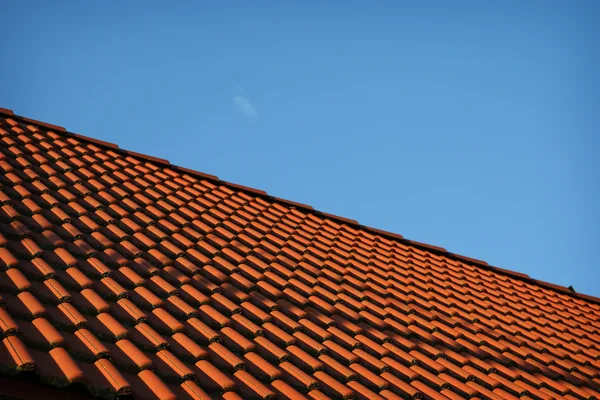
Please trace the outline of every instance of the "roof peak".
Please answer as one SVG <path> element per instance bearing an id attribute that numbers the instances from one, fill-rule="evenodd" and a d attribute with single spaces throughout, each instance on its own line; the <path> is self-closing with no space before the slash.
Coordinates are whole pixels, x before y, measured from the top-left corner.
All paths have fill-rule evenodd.
<path id="1" fill-rule="evenodd" d="M 390 240 L 395 240 L 405 245 L 420 249 L 477 267 L 561 293 L 570 297 L 584 300 L 600 305 L 600 298 L 576 292 L 572 286 L 566 287 L 535 279 L 526 274 L 493 266 L 484 261 L 450 252 L 444 248 L 404 238 L 402 235 L 363 225 L 357 221 L 318 210 L 309 205 L 273 196 L 262 190 L 249 187 L 222 180 L 217 176 L 171 164 L 168 160 L 120 148 L 117 144 L 97 139 L 69 131 L 64 127 L 18 115 L 10 109 L 0 108 L 0 115 L 31 125 L 44 128 L 61 135 L 72 137 L 140 159 L 155 163 L 161 166 L 168 167 L 179 172 L 203 179 L 257 196 L 273 202 L 283 203 L 291 208 L 295 208 L 310 214 L 329 219 L 336 223 L 345 224 L 352 228 L 361 230 L 374 235 L 378 235 Z"/>

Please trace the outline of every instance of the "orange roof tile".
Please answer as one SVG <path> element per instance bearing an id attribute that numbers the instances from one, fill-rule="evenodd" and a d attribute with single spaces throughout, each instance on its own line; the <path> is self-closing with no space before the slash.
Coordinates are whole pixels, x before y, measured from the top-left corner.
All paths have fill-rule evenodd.
<path id="1" fill-rule="evenodd" d="M 0 373 L 0 396 L 33 395 L 27 382 L 62 388 L 76 398 L 84 386 L 90 396 L 112 399 L 124 396 L 136 399 L 516 399 L 600 399 L 600 299 L 478 261 L 339 217 L 250 188 L 222 181 L 217 177 L 172 165 L 166 160 L 119 149 L 116 145 L 69 132 L 65 128 L 14 115 L 11 110 L 0 109 Z"/>

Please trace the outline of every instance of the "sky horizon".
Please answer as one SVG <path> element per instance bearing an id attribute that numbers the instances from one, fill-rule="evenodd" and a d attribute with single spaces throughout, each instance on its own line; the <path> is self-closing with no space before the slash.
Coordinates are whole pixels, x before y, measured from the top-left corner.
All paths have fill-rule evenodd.
<path id="1" fill-rule="evenodd" d="M 201 5 L 185 2 L 172 6 L 156 2 L 102 3 L 7 1 L 3 6 L 5 21 L 4 61 L 0 67 L 0 107 L 12 109 L 16 114 L 65 127 L 69 131 L 118 144 L 121 148 L 167 159 L 171 163 L 215 175 L 224 180 L 257 189 L 414 240 L 562 286 L 573 286 L 577 292 L 600 297 L 600 267 L 596 253 L 600 243 L 600 110 L 600 44 L 600 3 L 592 1 L 565 2 L 528 0 L 484 4 L 473 1 L 410 3 L 403 2 L 345 3 L 343 8 L 330 1 L 281 4 L 231 2 L 226 5 Z"/>

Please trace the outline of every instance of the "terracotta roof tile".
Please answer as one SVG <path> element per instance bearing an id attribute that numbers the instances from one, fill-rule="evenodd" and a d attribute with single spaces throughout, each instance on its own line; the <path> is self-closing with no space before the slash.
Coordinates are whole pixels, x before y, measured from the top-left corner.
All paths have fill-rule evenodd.
<path id="1" fill-rule="evenodd" d="M 81 383 L 85 378 L 83 371 L 68 352 L 63 348 L 60 347 L 47 351 L 30 350 L 35 361 L 35 369 L 39 376 L 42 382 L 56 386 L 63 387 L 75 383 Z"/>
<path id="2" fill-rule="evenodd" d="M 588 399 L 600 397 L 600 300 L 560 286 L 534 280 L 528 276 L 369 227 L 252 189 L 220 181 L 217 177 L 170 165 L 166 160 L 120 150 L 118 146 L 71 133 L 54 126 L 20 117 L 0 108 L 0 183 L 0 340 L 0 374 L 13 375 L 34 370 L 41 382 L 57 386 L 83 384 L 93 396 L 108 398 L 131 395 L 134 399 L 347 398 L 372 399 L 424 398 L 437 399 Z"/>
<path id="3" fill-rule="evenodd" d="M 35 362 L 23 341 L 18 336 L 8 336 L 2 340 L 0 347 L 0 368 L 2 372 L 11 375 L 15 375 L 21 372 L 30 371 L 34 370 Z"/>
<path id="4" fill-rule="evenodd" d="M 113 364 L 108 359 L 101 359 L 92 364 L 84 363 L 80 364 L 85 375 L 85 382 L 90 389 L 90 393 L 98 397 L 113 397 L 131 394 L 132 390 L 130 384 Z"/>

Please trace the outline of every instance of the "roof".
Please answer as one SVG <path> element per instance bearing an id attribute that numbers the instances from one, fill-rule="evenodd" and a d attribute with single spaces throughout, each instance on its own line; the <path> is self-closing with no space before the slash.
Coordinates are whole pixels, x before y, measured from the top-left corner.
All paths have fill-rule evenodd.
<path id="1" fill-rule="evenodd" d="M 15 115 L 9 110 L 0 108 L 0 382 L 36 382 L 72 393 L 104 398 L 163 399 L 437 399 L 600 399 L 600 300 L 479 261 L 369 227 L 209 175 L 171 165 L 168 161 L 120 149 L 115 145 L 69 132 L 63 128 Z"/>

